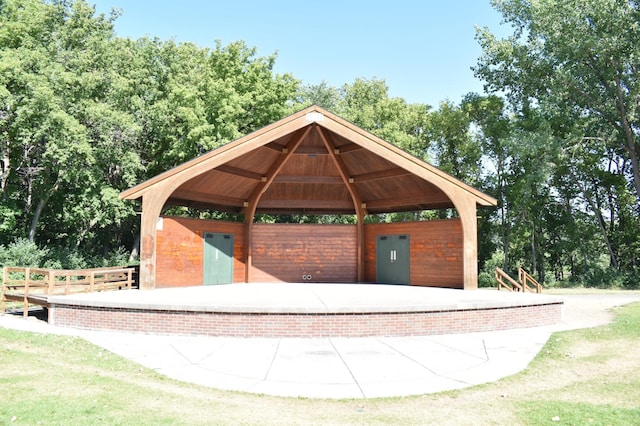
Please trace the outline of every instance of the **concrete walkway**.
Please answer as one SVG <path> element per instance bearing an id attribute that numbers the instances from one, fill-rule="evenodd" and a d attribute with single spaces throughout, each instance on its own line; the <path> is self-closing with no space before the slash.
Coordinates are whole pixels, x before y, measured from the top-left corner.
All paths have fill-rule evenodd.
<path id="1" fill-rule="evenodd" d="M 221 389 L 295 397 L 326 398 L 368 398 L 402 396 L 439 392 L 494 381 L 522 370 L 529 364 L 554 331 L 590 327 L 607 323 L 612 318 L 607 309 L 640 300 L 640 293 L 565 296 L 564 322 L 553 326 L 467 334 L 412 337 L 328 338 L 309 339 L 293 338 L 239 338 L 166 336 L 78 330 L 55 327 L 33 317 L 25 320 L 15 315 L 0 316 L 0 326 L 27 331 L 80 336 L 97 345 L 175 379 Z"/>

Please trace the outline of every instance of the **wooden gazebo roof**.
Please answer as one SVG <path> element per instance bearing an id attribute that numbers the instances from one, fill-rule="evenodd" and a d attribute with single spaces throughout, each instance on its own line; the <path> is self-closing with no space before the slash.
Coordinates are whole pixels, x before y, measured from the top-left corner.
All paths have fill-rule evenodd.
<path id="1" fill-rule="evenodd" d="M 164 206 L 174 204 L 243 213 L 245 222 L 243 259 L 246 279 L 249 283 L 252 261 L 252 229 L 256 213 L 356 214 L 357 218 L 358 282 L 364 278 L 364 218 L 366 214 L 455 207 L 462 223 L 463 239 L 464 289 L 477 288 L 477 206 L 496 205 L 496 200 L 364 130 L 317 106 L 312 106 L 185 163 L 121 193 L 121 199 L 142 199 L 140 272 L 140 286 L 144 289 L 155 288 L 155 276 L 157 220 Z"/>
<path id="2" fill-rule="evenodd" d="M 137 199 L 161 186 L 169 185 L 173 188 L 165 203 L 239 213 L 248 213 L 319 214 L 364 214 L 449 208 L 454 207 L 452 192 L 462 192 L 474 198 L 478 205 L 496 205 L 494 199 L 331 113 L 317 106 L 312 106 L 170 170 L 122 193 L 121 198 Z"/>

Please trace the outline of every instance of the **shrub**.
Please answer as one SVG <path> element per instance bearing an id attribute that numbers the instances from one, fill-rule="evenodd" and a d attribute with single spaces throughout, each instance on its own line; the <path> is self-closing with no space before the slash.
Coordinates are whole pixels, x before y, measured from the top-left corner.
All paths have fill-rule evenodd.
<path id="1" fill-rule="evenodd" d="M 49 251 L 47 248 L 40 248 L 33 242 L 25 238 L 19 238 L 5 247 L 4 245 L 0 245 L 0 265 L 5 266 L 38 267 L 43 267 L 46 261 Z"/>
<path id="2" fill-rule="evenodd" d="M 640 289 L 640 270 L 636 269 L 635 270 L 625 273 L 622 279 L 622 286 L 627 289 Z"/>
<path id="3" fill-rule="evenodd" d="M 622 287 L 623 276 L 619 272 L 614 269 L 609 267 L 604 267 L 592 266 L 584 276 L 583 283 L 585 287 L 596 288 L 617 288 Z"/>
<path id="4" fill-rule="evenodd" d="M 479 273 L 478 280 L 478 287 L 497 287 L 497 283 L 495 279 L 495 266 L 501 267 L 504 261 L 504 255 L 502 251 L 497 251 L 492 254 L 491 259 L 487 259 L 482 269 Z"/>

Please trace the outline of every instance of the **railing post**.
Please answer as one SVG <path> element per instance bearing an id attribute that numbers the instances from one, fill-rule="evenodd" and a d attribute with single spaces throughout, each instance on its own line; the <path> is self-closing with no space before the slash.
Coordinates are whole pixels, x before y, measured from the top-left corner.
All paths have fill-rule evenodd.
<path id="1" fill-rule="evenodd" d="M 2 290 L 2 294 L 0 296 L 0 314 L 3 315 L 5 314 L 5 308 L 6 308 L 5 304 L 6 282 L 8 278 L 8 271 L 6 266 L 3 266 Z"/>
<path id="2" fill-rule="evenodd" d="M 95 275 L 95 271 L 91 271 L 90 274 L 90 279 L 89 292 L 93 292 L 94 287 Z"/>
<path id="3" fill-rule="evenodd" d="M 28 296 L 29 292 L 30 276 L 30 268 L 28 267 L 26 268 L 25 269 L 25 283 L 23 301 L 23 316 L 24 318 L 28 318 Z"/>
<path id="4" fill-rule="evenodd" d="M 54 270 L 48 269 L 47 272 L 48 280 L 47 278 L 48 284 L 47 294 L 50 295 L 54 294 L 56 274 Z"/>

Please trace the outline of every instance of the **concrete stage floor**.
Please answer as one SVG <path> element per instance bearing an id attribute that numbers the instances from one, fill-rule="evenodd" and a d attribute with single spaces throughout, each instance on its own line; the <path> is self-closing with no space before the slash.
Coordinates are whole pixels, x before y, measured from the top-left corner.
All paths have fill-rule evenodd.
<path id="1" fill-rule="evenodd" d="M 317 284 L 277 283 L 263 284 L 242 284 L 105 292 L 50 297 L 50 324 L 68 327 L 154 333 L 243 337 L 351 337 L 429 335 L 486 331 L 547 325 L 560 322 L 562 314 L 562 299 L 548 295 L 477 290 L 473 291 L 397 285 L 361 284 Z"/>
<path id="2" fill-rule="evenodd" d="M 562 298 L 542 294 L 503 292 L 489 290 L 467 291 L 452 289 L 399 285 L 363 284 L 251 283 L 210 286 L 195 286 L 175 288 L 162 288 L 149 291 L 133 290 L 103 292 L 51 297 L 49 302 L 101 307 L 128 307 L 142 309 L 269 313 L 366 313 L 436 311 L 472 309 L 491 309 L 532 304 L 562 303 Z"/>

